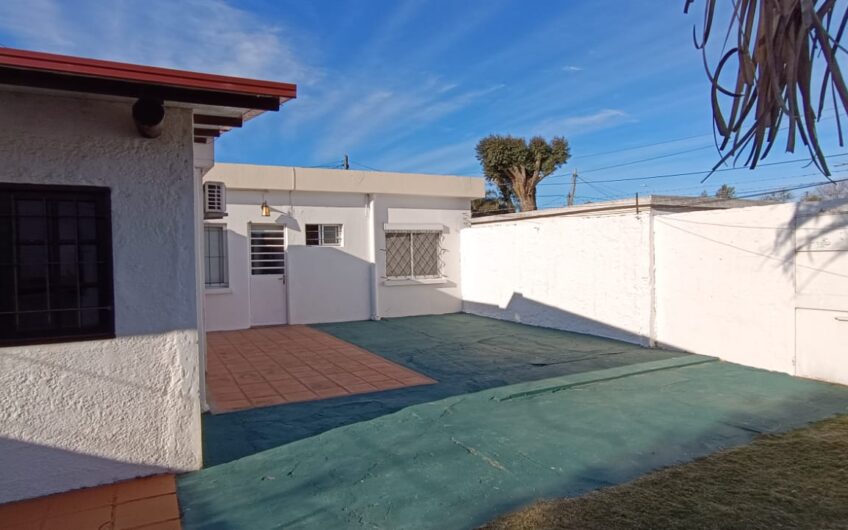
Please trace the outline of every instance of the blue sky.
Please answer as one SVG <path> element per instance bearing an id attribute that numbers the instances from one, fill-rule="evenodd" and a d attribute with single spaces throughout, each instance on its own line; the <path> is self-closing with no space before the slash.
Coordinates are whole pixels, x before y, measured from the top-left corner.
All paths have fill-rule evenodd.
<path id="1" fill-rule="evenodd" d="M 578 1 L 434 0 L 262 1 L 178 0 L 114 1 L 5 0 L 0 7 L 0 43 L 5 46 L 292 82 L 299 85 L 299 97 L 277 113 L 268 113 L 217 141 L 218 161 L 311 166 L 338 164 L 347 152 L 355 168 L 447 174 L 480 175 L 473 146 L 487 134 L 565 136 L 571 144 L 573 159 L 539 189 L 541 207 L 563 204 L 571 169 L 579 170 L 578 198 L 583 201 L 652 194 L 697 194 L 729 182 L 742 193 L 823 180 L 801 162 L 721 172 L 702 185 L 698 175 L 619 182 L 602 181 L 706 170 L 719 158 L 712 142 L 708 87 L 699 52 L 692 46 L 692 26 L 699 23 L 700 1 L 689 16 L 682 13 L 683 1 L 651 0 L 628 2 L 609 0 Z M 837 146 L 832 119 L 822 121 L 823 144 L 831 155 L 848 151 Z M 778 148 L 768 163 L 805 158 L 805 153 L 785 154 Z M 848 162 L 834 157 L 833 164 Z"/>

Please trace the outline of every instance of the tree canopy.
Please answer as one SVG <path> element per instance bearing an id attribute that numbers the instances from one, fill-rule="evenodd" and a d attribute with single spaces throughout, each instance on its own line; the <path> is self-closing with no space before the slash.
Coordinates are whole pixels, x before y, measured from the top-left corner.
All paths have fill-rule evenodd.
<path id="1" fill-rule="evenodd" d="M 719 187 L 715 194 L 715 197 L 721 199 L 731 199 L 736 198 L 736 190 L 734 186 L 730 186 L 726 184 L 722 184 L 720 188 Z"/>
<path id="2" fill-rule="evenodd" d="M 536 187 L 541 181 L 567 162 L 570 157 L 569 143 L 562 137 L 553 137 L 550 142 L 539 136 L 531 138 L 528 143 L 525 139 L 509 136 L 491 135 L 480 140 L 476 148 L 477 158 L 480 162 L 486 179 L 496 185 L 502 200 L 512 203 L 517 201 L 521 211 L 536 210 Z"/>

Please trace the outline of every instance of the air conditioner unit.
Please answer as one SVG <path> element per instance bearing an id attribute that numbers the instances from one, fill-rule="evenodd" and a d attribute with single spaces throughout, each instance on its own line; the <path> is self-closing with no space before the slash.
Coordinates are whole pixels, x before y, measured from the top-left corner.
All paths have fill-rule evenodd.
<path id="1" fill-rule="evenodd" d="M 204 206 L 204 219 L 219 219 L 226 216 L 226 189 L 224 184 L 220 182 L 207 182 L 203 184 Z"/>

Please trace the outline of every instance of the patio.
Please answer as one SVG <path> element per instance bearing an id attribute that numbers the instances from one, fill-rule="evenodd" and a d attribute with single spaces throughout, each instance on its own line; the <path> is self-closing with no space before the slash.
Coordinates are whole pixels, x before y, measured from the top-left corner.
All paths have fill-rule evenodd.
<path id="1" fill-rule="evenodd" d="M 352 395 L 436 383 L 431 379 L 330 335 L 309 327 L 308 326 L 274 326 L 235 331 L 211 332 L 207 334 L 207 385 L 210 408 L 214 414 L 251 408 Z"/>
<path id="2" fill-rule="evenodd" d="M 439 381 L 435 384 L 208 416 L 205 423 L 207 469 L 179 477 L 178 491 L 185 529 L 242 528 L 469 528 L 539 497 L 571 496 L 631 480 L 647 472 L 750 442 L 759 433 L 781 432 L 848 410 L 848 388 L 717 361 L 713 358 L 644 348 L 600 338 L 458 314 L 317 326 L 317 327 Z"/>

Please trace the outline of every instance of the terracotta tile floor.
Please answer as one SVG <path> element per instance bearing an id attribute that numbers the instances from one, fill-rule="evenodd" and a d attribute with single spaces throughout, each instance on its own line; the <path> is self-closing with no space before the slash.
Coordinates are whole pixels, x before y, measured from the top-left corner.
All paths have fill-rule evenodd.
<path id="1" fill-rule="evenodd" d="M 211 412 L 227 412 L 249 408 L 320 399 L 435 383 L 436 381 L 330 335 L 307 326 L 294 325 L 255 328 L 247 330 L 213 332 L 207 333 L 207 387 Z"/>
<path id="2" fill-rule="evenodd" d="M 174 475 L 161 475 L 77 490 L 24 501 L 0 505 L 0 529 L 9 530 L 181 530 L 181 524 Z"/>

